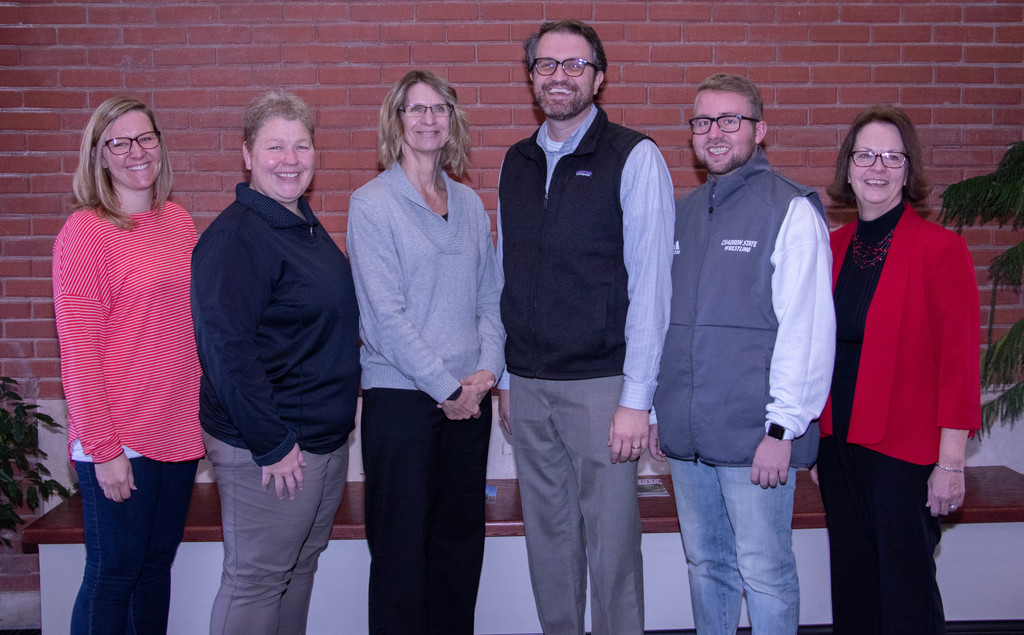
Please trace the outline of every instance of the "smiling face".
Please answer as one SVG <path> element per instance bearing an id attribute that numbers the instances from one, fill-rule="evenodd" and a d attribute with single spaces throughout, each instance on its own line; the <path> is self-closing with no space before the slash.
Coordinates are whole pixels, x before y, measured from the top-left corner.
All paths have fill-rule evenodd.
<path id="1" fill-rule="evenodd" d="M 256 134 L 250 149 L 243 144 L 243 155 L 246 167 L 251 173 L 251 188 L 275 200 L 294 213 L 298 214 L 298 201 L 307 190 L 313 176 L 315 156 L 312 138 L 309 131 L 301 121 L 273 117 L 265 122 Z"/>
<path id="2" fill-rule="evenodd" d="M 764 122 L 755 122 L 744 119 L 738 131 L 730 133 L 722 133 L 716 122 L 712 124 L 708 133 L 700 135 L 693 135 L 693 146 L 698 158 L 711 174 L 722 176 L 730 174 L 742 166 L 750 159 L 759 143 L 763 140 L 767 128 Z M 747 97 L 737 93 L 713 90 L 706 90 L 698 93 L 694 106 L 694 117 L 703 117 L 716 118 L 723 115 L 740 115 L 744 117 L 752 117 L 752 109 Z"/>
<path id="3" fill-rule="evenodd" d="M 128 153 L 121 155 L 114 155 L 105 143 L 113 138 L 134 138 L 144 133 L 155 131 L 155 126 L 148 116 L 141 110 L 131 110 L 113 121 L 101 137 L 99 151 L 101 164 L 109 173 L 112 186 L 124 210 L 130 212 L 143 211 L 149 208 L 152 201 L 153 187 L 161 169 L 161 148 L 143 149 L 137 142 L 132 142 Z"/>
<path id="4" fill-rule="evenodd" d="M 859 217 L 865 220 L 877 218 L 896 206 L 902 199 L 903 188 L 906 183 L 908 171 L 908 162 L 898 168 L 889 168 L 884 166 L 877 156 L 874 165 L 865 168 L 856 166 L 850 158 L 848 180 L 855 194 Z M 894 152 L 907 153 L 898 129 L 894 124 L 877 121 L 867 124 L 859 131 L 853 146 L 853 152 L 869 150 L 877 154 L 885 152 Z"/>
<path id="5" fill-rule="evenodd" d="M 568 77 L 559 65 L 551 76 L 542 76 L 531 69 L 531 77 L 536 101 L 548 119 L 565 122 L 580 123 L 586 118 L 589 108 L 604 78 L 604 73 L 598 70 L 589 63 L 580 77 Z M 550 32 L 542 36 L 537 45 L 536 58 L 550 58 L 560 61 L 568 59 L 582 59 L 593 62 L 593 56 L 589 45 L 584 37 L 572 33 Z"/>
<path id="6" fill-rule="evenodd" d="M 430 155 L 431 162 L 436 163 L 437 154 L 443 147 L 449 136 L 450 116 L 437 116 L 429 109 L 420 117 L 407 112 L 401 114 L 403 126 L 403 157 L 413 154 Z M 405 106 L 414 105 L 432 106 L 447 103 L 443 97 L 425 83 L 417 83 L 408 88 Z"/>

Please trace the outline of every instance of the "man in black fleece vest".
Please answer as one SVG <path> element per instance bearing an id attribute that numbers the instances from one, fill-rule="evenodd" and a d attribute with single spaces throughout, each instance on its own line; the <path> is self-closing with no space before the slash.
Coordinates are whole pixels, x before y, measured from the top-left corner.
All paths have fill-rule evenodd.
<path id="1" fill-rule="evenodd" d="M 590 572 L 592 632 L 596 635 L 640 635 L 643 631 L 643 596 L 640 522 L 636 498 L 636 461 L 647 447 L 651 404 L 668 316 L 673 219 L 671 179 L 657 145 L 641 134 L 610 122 L 605 112 L 592 104 L 607 65 L 601 42 L 592 28 L 575 20 L 547 23 L 523 44 L 537 102 L 547 119 L 535 135 L 514 145 L 505 156 L 499 186 L 499 245 L 506 280 L 500 306 L 507 331 L 506 350 L 509 383 L 499 386 L 499 408 L 503 426 L 512 436 L 522 498 L 530 572 L 539 616 L 545 633 L 583 633 L 588 567 Z"/>

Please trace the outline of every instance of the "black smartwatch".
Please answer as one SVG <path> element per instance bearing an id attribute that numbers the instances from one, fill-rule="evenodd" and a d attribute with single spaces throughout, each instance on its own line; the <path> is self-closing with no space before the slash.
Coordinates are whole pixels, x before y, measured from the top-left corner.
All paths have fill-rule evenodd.
<path id="1" fill-rule="evenodd" d="M 771 423 L 768 428 L 767 435 L 772 438 L 779 440 L 784 440 L 786 429 L 782 426 L 775 423 Z"/>
<path id="2" fill-rule="evenodd" d="M 448 401 L 455 401 L 461 396 L 463 387 L 461 385 L 448 397 Z"/>

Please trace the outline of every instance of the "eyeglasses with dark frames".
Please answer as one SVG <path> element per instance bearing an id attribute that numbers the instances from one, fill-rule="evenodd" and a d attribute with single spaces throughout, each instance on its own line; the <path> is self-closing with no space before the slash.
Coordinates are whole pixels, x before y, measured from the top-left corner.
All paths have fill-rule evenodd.
<path id="1" fill-rule="evenodd" d="M 143 149 L 150 150 L 159 147 L 161 134 L 159 131 L 150 131 L 139 135 L 133 138 L 123 137 L 117 137 L 109 139 L 104 144 L 113 155 L 123 155 L 130 152 L 132 143 L 136 144 Z"/>
<path id="2" fill-rule="evenodd" d="M 907 160 L 908 155 L 901 152 L 888 152 L 876 153 L 870 150 L 857 150 L 850 153 L 850 158 L 857 167 L 868 168 L 873 166 L 880 157 L 884 167 L 895 169 L 903 167 Z"/>
<path id="3" fill-rule="evenodd" d="M 723 115 L 715 118 L 709 117 L 696 117 L 689 120 L 689 124 L 692 132 L 698 135 L 706 134 L 710 131 L 712 122 L 716 123 L 722 133 L 730 133 L 737 132 L 740 128 L 744 120 L 754 123 L 762 121 L 759 119 L 741 115 Z"/>
<path id="4" fill-rule="evenodd" d="M 444 103 L 430 105 L 418 104 L 410 104 L 399 108 L 399 111 L 404 112 L 408 115 L 414 117 L 421 117 L 425 115 L 428 110 L 437 117 L 448 117 L 452 112 L 454 107 L 450 104 Z"/>
<path id="5" fill-rule="evenodd" d="M 534 63 L 533 69 L 538 75 L 545 76 L 549 76 L 554 74 L 559 65 L 565 74 L 570 77 L 578 77 L 582 75 L 588 65 L 593 66 L 593 63 L 583 59 L 568 59 L 559 61 L 552 58 L 537 58 Z"/>

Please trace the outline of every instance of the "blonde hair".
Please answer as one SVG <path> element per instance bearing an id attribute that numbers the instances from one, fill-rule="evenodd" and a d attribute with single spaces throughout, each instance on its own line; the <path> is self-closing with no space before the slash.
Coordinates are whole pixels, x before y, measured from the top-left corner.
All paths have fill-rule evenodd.
<path id="1" fill-rule="evenodd" d="M 452 109 L 449 119 L 449 135 L 441 150 L 438 168 L 438 180 L 442 171 L 447 170 L 456 176 L 461 176 L 469 166 L 468 153 L 470 145 L 469 126 L 464 110 L 459 106 L 456 91 L 449 83 L 430 71 L 414 70 L 408 73 L 393 86 L 385 97 L 380 110 L 380 120 L 378 132 L 378 159 L 382 167 L 386 169 L 401 161 L 404 127 L 399 109 L 405 106 L 409 90 L 416 84 L 425 84 L 437 92 Z"/>
<path id="2" fill-rule="evenodd" d="M 112 123 L 124 114 L 134 110 L 140 111 L 149 118 L 154 131 L 159 131 L 153 113 L 142 101 L 126 96 L 120 96 L 105 100 L 92 115 L 83 133 L 78 164 L 73 177 L 73 187 L 76 209 L 91 209 L 99 216 L 108 220 L 120 229 L 130 230 L 135 226 L 129 214 L 124 212 L 108 171 L 102 164 L 99 154 L 108 138 L 107 132 Z M 173 179 L 168 155 L 165 145 L 162 140 L 159 147 L 161 166 L 153 187 L 153 209 L 161 208 L 169 196 Z"/>

